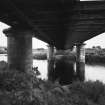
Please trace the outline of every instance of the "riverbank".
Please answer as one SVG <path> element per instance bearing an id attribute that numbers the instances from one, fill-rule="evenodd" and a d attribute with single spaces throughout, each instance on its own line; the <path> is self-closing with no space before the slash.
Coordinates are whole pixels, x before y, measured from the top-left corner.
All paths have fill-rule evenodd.
<path id="1" fill-rule="evenodd" d="M 105 64 L 105 55 L 86 55 L 85 58 L 86 63 L 89 64 Z"/>
<path id="2" fill-rule="evenodd" d="M 100 47 L 96 47 L 94 48 L 86 48 L 85 51 L 86 49 L 85 53 L 86 51 L 85 56 L 85 60 L 86 64 L 105 64 L 105 49 L 101 49 Z M 69 60 L 74 61 L 75 63 L 76 59 L 76 51 L 66 50 L 61 50 L 57 51 L 54 55 L 55 55 L 55 59 L 58 58 L 60 58 L 62 56 Z M 32 53 L 33 51 L 33 59 L 40 60 L 47 60 L 47 56 L 48 50 L 46 49 L 41 48 L 37 49 L 33 49 Z M 5 48 L 1 48 L 0 52 L 0 56 L 2 54 L 7 54 L 7 49 Z"/>
<path id="3" fill-rule="evenodd" d="M 33 54 L 33 59 L 42 60 L 47 60 L 47 53 L 36 53 L 38 54 Z"/>
<path id="4" fill-rule="evenodd" d="M 94 55 L 88 54 L 86 55 L 85 56 L 85 60 L 86 64 L 91 64 L 92 65 L 97 64 L 101 65 L 105 64 L 105 55 Z M 76 55 L 69 55 L 71 54 L 68 55 L 64 54 L 66 55 L 57 54 L 56 56 L 55 54 L 55 59 L 60 59 L 62 57 L 68 60 L 70 60 L 74 62 L 76 61 Z M 47 54 L 45 53 L 36 53 L 38 54 L 33 54 L 33 59 L 40 60 L 47 60 Z M 2 56 L 3 55 L 7 56 L 7 54 L 0 54 Z"/>
<path id="5" fill-rule="evenodd" d="M 105 64 L 105 56 L 103 55 L 91 55 L 87 54 L 86 56 L 85 54 L 85 60 L 86 64 L 94 64 L 92 65 L 97 64 Z M 69 55 L 71 54 L 68 55 L 64 54 L 66 55 L 57 54 L 59 55 L 55 55 L 55 59 L 59 58 L 60 60 L 60 57 L 64 57 L 65 59 L 70 60 L 73 62 L 77 61 L 76 60 L 76 55 Z M 42 54 L 44 53 L 40 54 L 42 53 L 33 55 L 33 59 L 42 60 L 47 60 L 47 54 L 46 53 Z"/>

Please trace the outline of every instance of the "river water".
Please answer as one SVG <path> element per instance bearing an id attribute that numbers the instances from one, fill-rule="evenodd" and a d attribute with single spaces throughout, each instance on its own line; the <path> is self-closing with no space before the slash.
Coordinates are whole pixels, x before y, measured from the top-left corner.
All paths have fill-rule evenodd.
<path id="1" fill-rule="evenodd" d="M 105 83 L 105 66 L 103 65 L 87 65 L 86 63 L 85 70 L 85 78 L 87 82 L 89 80 L 94 81 L 99 80 L 100 81 L 104 83 Z M 33 67 L 38 67 L 38 71 L 39 70 L 41 74 L 40 77 L 43 79 L 47 79 L 47 60 L 33 60 Z M 0 61 L 5 60 L 3 61 L 7 61 L 7 56 L 3 54 L 0 54 Z"/>

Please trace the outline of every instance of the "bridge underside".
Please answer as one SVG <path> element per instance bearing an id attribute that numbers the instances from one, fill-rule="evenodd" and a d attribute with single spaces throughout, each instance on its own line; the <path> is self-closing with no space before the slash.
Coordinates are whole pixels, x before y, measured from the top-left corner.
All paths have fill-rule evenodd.
<path id="1" fill-rule="evenodd" d="M 58 49 L 66 49 L 70 48 L 75 44 L 73 43 L 83 42 L 105 31 L 105 2 L 103 1 L 84 1 L 65 0 L 1 0 L 0 3 L 0 20 L 5 23 L 6 23 L 14 28 L 18 29 L 31 30 L 35 33 L 34 36 L 50 44 L 55 46 Z"/>

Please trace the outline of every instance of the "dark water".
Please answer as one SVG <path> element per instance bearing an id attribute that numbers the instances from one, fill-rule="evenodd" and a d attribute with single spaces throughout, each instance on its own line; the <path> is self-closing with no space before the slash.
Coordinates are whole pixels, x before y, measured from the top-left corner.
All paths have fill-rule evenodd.
<path id="1" fill-rule="evenodd" d="M 86 81 L 89 80 L 90 80 L 94 81 L 99 80 L 104 83 L 105 83 L 105 66 L 103 65 L 87 65 L 86 63 L 85 70 L 85 75 Z M 36 67 L 37 66 L 39 71 L 41 72 L 41 76 L 39 76 L 43 79 L 47 79 L 47 60 L 33 60 L 33 66 Z M 7 61 L 7 55 L 6 57 L 3 53 L 1 56 L 0 54 L 0 62 L 2 60 Z M 75 69 L 75 64 L 74 67 Z"/>

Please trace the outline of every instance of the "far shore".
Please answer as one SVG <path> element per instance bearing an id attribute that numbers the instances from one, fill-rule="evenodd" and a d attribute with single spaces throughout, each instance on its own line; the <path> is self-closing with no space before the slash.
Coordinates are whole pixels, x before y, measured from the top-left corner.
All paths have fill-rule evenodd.
<path id="1" fill-rule="evenodd" d="M 85 60 L 86 64 L 92 64 L 90 65 L 99 64 L 105 64 L 105 55 L 100 55 L 96 54 L 98 55 L 94 54 L 86 54 L 85 56 Z M 70 60 L 74 62 L 76 61 L 76 55 L 74 54 L 62 54 L 58 53 L 60 54 L 55 54 L 55 57 L 54 57 L 56 60 L 61 58 L 62 57 L 63 57 L 68 60 Z M 47 53 L 37 53 L 33 54 L 33 59 L 40 60 L 47 60 Z M 5 55 L 3 52 L 2 54 L 1 52 L 0 56 L 4 55 L 7 56 L 6 52 Z"/>

